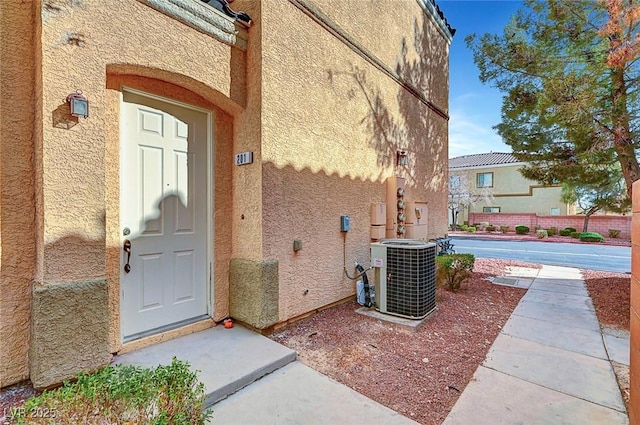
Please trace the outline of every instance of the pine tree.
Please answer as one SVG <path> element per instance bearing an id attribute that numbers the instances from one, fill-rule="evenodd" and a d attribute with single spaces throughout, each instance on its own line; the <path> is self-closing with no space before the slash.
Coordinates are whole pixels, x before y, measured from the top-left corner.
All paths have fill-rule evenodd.
<path id="1" fill-rule="evenodd" d="M 483 83 L 492 83 L 503 92 L 502 121 L 496 128 L 519 160 L 529 163 L 520 170 L 525 177 L 547 184 L 563 183 L 573 187 L 613 186 L 615 172 L 603 172 L 603 166 L 618 167 L 624 179 L 627 197 L 631 197 L 633 181 L 640 179 L 640 167 L 636 154 L 638 147 L 638 90 L 640 73 L 636 61 L 640 52 L 638 45 L 640 16 L 637 0 L 611 0 L 606 2 L 589 0 L 565 1 L 525 0 L 526 9 L 519 10 L 500 35 L 470 36 L 465 40 L 474 53 L 474 59 L 480 70 L 480 78 Z"/>

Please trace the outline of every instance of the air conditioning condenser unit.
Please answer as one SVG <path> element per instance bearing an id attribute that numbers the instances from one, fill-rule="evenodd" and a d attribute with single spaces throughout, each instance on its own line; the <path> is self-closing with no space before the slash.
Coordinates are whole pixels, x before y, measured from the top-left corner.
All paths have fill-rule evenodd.
<path id="1" fill-rule="evenodd" d="M 436 244 L 420 240 L 398 239 L 386 239 L 371 244 L 371 263 L 375 271 L 375 277 L 376 309 L 383 313 L 414 319 L 422 319 L 434 311 L 436 307 L 436 267 L 435 263 L 436 251 Z"/>

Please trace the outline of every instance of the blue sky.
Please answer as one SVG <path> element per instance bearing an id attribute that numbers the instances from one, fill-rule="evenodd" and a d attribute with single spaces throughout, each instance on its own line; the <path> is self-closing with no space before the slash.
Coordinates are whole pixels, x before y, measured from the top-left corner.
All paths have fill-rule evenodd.
<path id="1" fill-rule="evenodd" d="M 480 35 L 487 33 L 500 34 L 510 18 L 522 5 L 522 1 L 498 0 L 491 1 L 481 0 L 435 0 L 451 26 L 457 30 L 452 43 L 450 53 L 450 110 L 449 133 L 449 158 L 465 155 L 490 152 L 511 152 L 511 148 L 502 142 L 501 138 L 492 127 L 499 123 L 502 94 L 496 89 L 479 81 L 479 72 L 473 60 L 473 55 L 464 42 L 466 36 L 473 33 Z"/>

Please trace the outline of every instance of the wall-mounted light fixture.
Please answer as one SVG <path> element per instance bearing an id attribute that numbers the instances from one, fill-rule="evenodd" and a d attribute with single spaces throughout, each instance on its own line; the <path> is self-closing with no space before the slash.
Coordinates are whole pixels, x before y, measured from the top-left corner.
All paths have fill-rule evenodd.
<path id="1" fill-rule="evenodd" d="M 68 95 L 66 99 L 70 106 L 70 112 L 72 116 L 79 117 L 87 118 L 89 114 L 89 103 L 87 99 L 82 94 L 82 90 L 77 90 L 76 92 Z"/>
<path id="2" fill-rule="evenodd" d="M 408 152 L 404 150 L 398 150 L 397 153 L 397 165 L 400 166 L 405 166 L 409 164 L 408 157 Z"/>

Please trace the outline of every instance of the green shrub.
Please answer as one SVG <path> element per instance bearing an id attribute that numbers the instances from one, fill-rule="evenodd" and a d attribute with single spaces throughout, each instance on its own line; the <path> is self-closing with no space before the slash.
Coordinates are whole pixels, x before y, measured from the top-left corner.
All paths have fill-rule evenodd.
<path id="1" fill-rule="evenodd" d="M 516 234 L 527 234 L 530 232 L 530 228 L 526 226 L 520 225 L 516 226 L 515 225 L 515 230 Z"/>
<path id="2" fill-rule="evenodd" d="M 474 226 L 468 226 L 467 228 L 467 232 L 471 233 L 475 233 L 476 231 L 476 227 Z"/>
<path id="3" fill-rule="evenodd" d="M 465 224 L 464 224 L 460 226 L 460 230 L 463 231 L 467 232 L 466 231 L 468 230 L 469 226 Z"/>
<path id="4" fill-rule="evenodd" d="M 500 231 L 503 233 L 507 233 L 509 230 L 510 226 L 502 225 L 500 227 Z"/>
<path id="5" fill-rule="evenodd" d="M 570 229 L 563 229 L 559 231 L 559 234 L 562 236 L 570 236 L 570 235 L 572 232 L 572 230 Z"/>
<path id="6" fill-rule="evenodd" d="M 545 239 L 549 237 L 547 230 L 536 230 L 536 235 L 538 239 Z"/>
<path id="7" fill-rule="evenodd" d="M 557 234 L 558 233 L 558 229 L 555 227 L 551 227 L 548 229 L 546 229 L 548 234 L 548 236 L 553 236 Z"/>
<path id="8" fill-rule="evenodd" d="M 485 228 L 486 231 L 489 232 L 494 232 L 496 229 L 496 227 L 492 225 L 487 225 Z"/>
<path id="9" fill-rule="evenodd" d="M 566 227 L 565 230 L 569 230 L 569 234 L 577 231 L 577 229 L 570 227 Z"/>
<path id="10" fill-rule="evenodd" d="M 39 396 L 26 401 L 18 419 L 18 424 L 88 424 L 92 425 L 105 424 L 174 424 L 186 425 L 205 424 L 211 413 L 204 411 L 205 385 L 197 381 L 196 372 L 190 371 L 188 363 L 179 361 L 174 357 L 170 365 L 150 369 L 134 366 L 108 366 L 99 370 L 93 374 L 80 374 L 75 383 L 65 382 L 63 386 L 54 390 L 44 392 Z M 50 415 L 42 415 L 41 412 L 50 412 Z"/>
<path id="11" fill-rule="evenodd" d="M 473 254 L 446 254 L 448 255 L 436 256 L 436 269 L 437 282 L 440 287 L 443 287 L 447 290 L 453 292 L 457 292 L 465 279 L 469 277 L 474 266 L 475 258 Z"/>
<path id="12" fill-rule="evenodd" d="M 584 242 L 602 242 L 604 241 L 604 237 L 600 234 L 596 232 L 584 232 L 580 234 L 579 239 Z"/>
<path id="13" fill-rule="evenodd" d="M 608 229 L 608 236 L 611 238 L 617 238 L 620 236 L 621 232 L 621 230 L 617 229 Z"/>
<path id="14" fill-rule="evenodd" d="M 579 238 L 581 232 L 574 231 L 569 234 L 570 237 L 575 238 Z"/>

